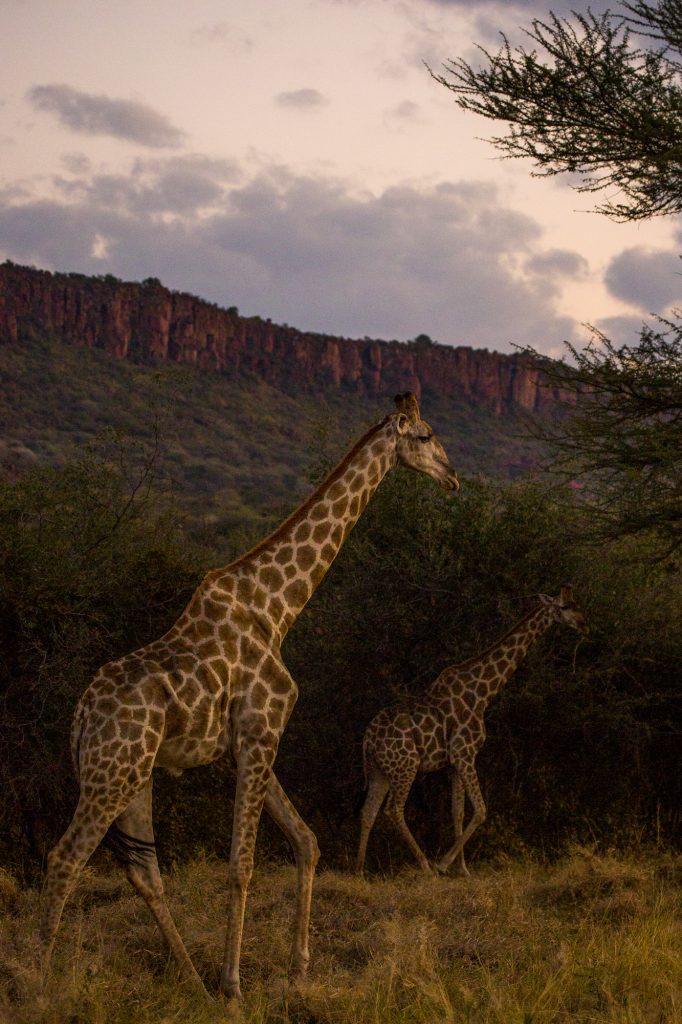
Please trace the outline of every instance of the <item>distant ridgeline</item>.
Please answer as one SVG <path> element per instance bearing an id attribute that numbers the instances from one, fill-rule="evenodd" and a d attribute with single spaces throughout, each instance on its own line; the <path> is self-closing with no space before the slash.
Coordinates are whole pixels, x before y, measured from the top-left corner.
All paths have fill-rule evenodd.
<path id="1" fill-rule="evenodd" d="M 411 343 L 350 339 L 305 332 L 256 317 L 241 317 L 235 307 L 224 309 L 188 294 L 171 291 L 153 277 L 140 283 L 123 282 L 110 275 L 93 277 L 72 273 L 52 273 L 6 262 L 0 266 L 0 342 L 17 342 L 34 331 L 43 331 L 67 343 L 102 350 L 117 358 L 148 365 L 168 361 L 235 374 L 247 372 L 284 391 L 328 392 L 332 390 L 349 391 L 368 398 L 410 389 L 420 396 L 425 390 L 462 400 L 499 416 L 518 408 L 543 413 L 569 397 L 544 387 L 529 357 L 432 343 L 426 336 Z"/>

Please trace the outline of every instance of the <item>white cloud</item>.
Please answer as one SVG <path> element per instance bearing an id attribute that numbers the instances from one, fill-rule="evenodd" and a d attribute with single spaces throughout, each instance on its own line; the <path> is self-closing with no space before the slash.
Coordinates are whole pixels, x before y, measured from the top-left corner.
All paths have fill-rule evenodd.
<path id="1" fill-rule="evenodd" d="M 672 306 L 682 306 L 682 265 L 678 253 L 671 251 L 650 249 L 639 246 L 626 249 L 612 260 L 605 275 L 605 282 L 610 292 L 615 296 L 629 303 L 637 306 L 645 312 L 661 312 Z"/>
<path id="2" fill-rule="evenodd" d="M 293 91 L 285 91 L 278 94 L 275 98 L 277 105 L 282 107 L 301 110 L 306 110 L 317 109 L 328 104 L 328 100 L 316 89 L 312 88 L 301 88 Z"/>
<path id="3" fill-rule="evenodd" d="M 130 100 L 112 99 L 106 96 L 85 93 L 65 84 L 49 84 L 32 87 L 26 96 L 35 109 L 54 114 L 62 124 L 74 131 L 89 135 L 106 135 L 124 139 L 151 148 L 177 148 L 183 140 L 184 134 L 174 127 L 166 117 L 144 104 Z"/>

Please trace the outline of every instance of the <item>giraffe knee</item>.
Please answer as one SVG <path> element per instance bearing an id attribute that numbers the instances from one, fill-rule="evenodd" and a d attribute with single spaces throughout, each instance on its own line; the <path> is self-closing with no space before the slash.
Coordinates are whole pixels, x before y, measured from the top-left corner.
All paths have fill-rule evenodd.
<path id="1" fill-rule="evenodd" d="M 391 822 L 399 826 L 403 818 L 402 810 L 394 803 L 390 801 L 385 810 L 387 816 Z"/>
<path id="2" fill-rule="evenodd" d="M 71 843 L 63 838 L 49 852 L 46 860 L 48 877 L 55 878 L 67 878 L 76 870 L 79 859 L 73 848 Z"/>
<path id="3" fill-rule="evenodd" d="M 310 829 L 306 828 L 301 845 L 301 856 L 304 862 L 315 868 L 320 858 L 320 851 L 316 836 Z"/>
<path id="4" fill-rule="evenodd" d="M 241 856 L 236 861 L 230 863 L 228 871 L 228 889 L 241 893 L 247 889 L 253 873 L 253 856 Z"/>

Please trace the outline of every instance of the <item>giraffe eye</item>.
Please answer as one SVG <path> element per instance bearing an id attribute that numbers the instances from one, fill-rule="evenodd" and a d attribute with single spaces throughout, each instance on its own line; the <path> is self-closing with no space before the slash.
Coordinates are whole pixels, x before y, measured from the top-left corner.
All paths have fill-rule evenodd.
<path id="1" fill-rule="evenodd" d="M 417 437 L 417 440 L 421 442 L 422 443 L 427 443 L 432 440 L 433 434 L 428 434 L 430 435 L 422 435 Z"/>

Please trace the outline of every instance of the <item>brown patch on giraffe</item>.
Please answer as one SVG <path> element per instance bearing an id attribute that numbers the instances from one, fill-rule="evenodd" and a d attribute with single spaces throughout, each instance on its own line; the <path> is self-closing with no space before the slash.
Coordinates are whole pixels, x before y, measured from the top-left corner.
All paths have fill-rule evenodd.
<path id="1" fill-rule="evenodd" d="M 343 497 L 335 501 L 332 506 L 331 511 L 332 516 L 336 519 L 341 519 L 345 514 L 348 507 L 348 497 L 344 493 Z"/>
<path id="2" fill-rule="evenodd" d="M 296 580 L 288 585 L 284 591 L 284 597 L 290 608 L 294 608 L 306 602 L 309 596 L 310 591 L 307 582 L 303 580 Z"/>
<path id="3" fill-rule="evenodd" d="M 292 692 L 292 680 L 281 674 L 277 673 L 273 673 L 269 681 L 270 688 L 273 694 L 287 695 Z"/>
<path id="4" fill-rule="evenodd" d="M 206 661 L 198 666 L 196 673 L 196 678 L 201 689 L 205 689 L 208 694 L 213 695 L 218 692 L 221 687 L 221 681 L 212 668 L 213 661 Z M 212 656 L 207 654 L 207 658 Z M 211 652 L 214 654 L 218 652 Z"/>
<path id="5" fill-rule="evenodd" d="M 220 653 L 220 647 L 218 643 L 215 639 L 210 639 L 202 643 L 197 646 L 197 655 L 203 660 L 218 656 Z"/>
<path id="6" fill-rule="evenodd" d="M 326 521 L 318 524 L 314 529 L 312 533 L 312 540 L 316 543 L 321 543 L 327 538 L 329 531 L 329 526 Z"/>
<path id="7" fill-rule="evenodd" d="M 147 727 L 152 731 L 158 734 L 160 734 L 162 730 L 164 721 L 164 716 L 162 712 L 150 708 L 148 715 Z"/>
<path id="8" fill-rule="evenodd" d="M 308 521 L 303 521 L 297 528 L 294 534 L 294 540 L 297 544 L 304 543 L 309 539 L 312 527 Z"/>
<path id="9" fill-rule="evenodd" d="M 116 726 L 114 720 L 110 718 L 110 719 L 104 721 L 99 730 L 99 735 L 102 740 L 106 742 L 114 739 L 116 732 Z"/>
<path id="10" fill-rule="evenodd" d="M 316 560 L 317 554 L 314 548 L 309 545 L 297 549 L 296 555 L 296 561 L 301 571 L 306 572 L 310 569 Z"/>
<path id="11" fill-rule="evenodd" d="M 284 578 L 279 568 L 273 566 L 262 569 L 259 574 L 259 580 L 270 592 L 275 591 L 279 591 L 282 587 L 284 583 Z"/>
<path id="12" fill-rule="evenodd" d="M 268 697 L 268 691 L 262 682 L 256 682 L 252 688 L 250 694 L 250 702 L 253 707 L 258 710 L 264 709 L 266 705 Z"/>
<path id="13" fill-rule="evenodd" d="M 223 604 L 209 597 L 205 597 L 202 602 L 201 607 L 201 611 L 205 619 L 209 619 L 209 626 L 224 619 L 225 613 L 225 608 Z M 201 622 L 201 618 L 196 622 L 198 627 Z M 241 588 L 241 580 L 240 585 Z"/>
<path id="14" fill-rule="evenodd" d="M 209 666 L 211 670 L 220 682 L 223 687 L 226 687 L 229 683 L 230 674 L 228 665 L 223 658 L 218 657 L 209 661 Z"/>
<path id="15" fill-rule="evenodd" d="M 214 623 L 205 619 L 200 619 L 192 623 L 194 635 L 199 638 L 205 638 L 214 635 Z M 190 626 L 186 632 L 191 636 L 192 630 Z"/>

